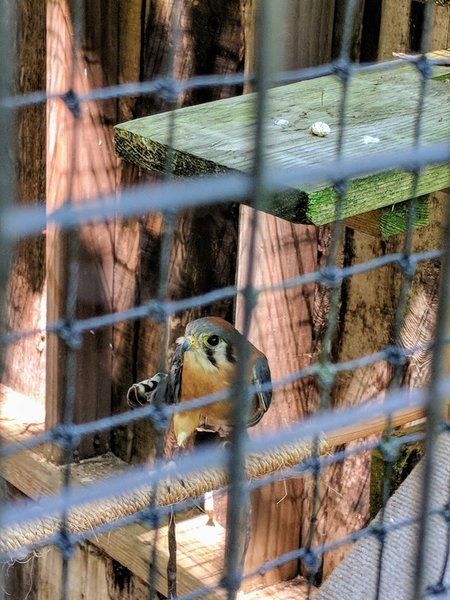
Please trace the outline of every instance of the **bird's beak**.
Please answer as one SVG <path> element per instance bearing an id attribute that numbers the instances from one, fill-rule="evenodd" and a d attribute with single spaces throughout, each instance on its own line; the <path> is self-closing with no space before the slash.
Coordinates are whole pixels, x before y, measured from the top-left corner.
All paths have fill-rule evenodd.
<path id="1" fill-rule="evenodd" d="M 199 348 L 198 343 L 196 339 L 192 336 L 189 336 L 184 338 L 181 348 L 182 352 L 185 352 L 193 348 Z"/>

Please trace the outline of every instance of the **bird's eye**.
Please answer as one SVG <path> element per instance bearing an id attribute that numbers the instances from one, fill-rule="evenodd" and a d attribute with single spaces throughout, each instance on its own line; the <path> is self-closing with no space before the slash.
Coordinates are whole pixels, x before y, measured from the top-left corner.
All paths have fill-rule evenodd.
<path id="1" fill-rule="evenodd" d="M 209 346 L 217 346 L 219 342 L 220 338 L 216 335 L 211 335 L 213 336 L 209 336 L 206 341 Z"/>

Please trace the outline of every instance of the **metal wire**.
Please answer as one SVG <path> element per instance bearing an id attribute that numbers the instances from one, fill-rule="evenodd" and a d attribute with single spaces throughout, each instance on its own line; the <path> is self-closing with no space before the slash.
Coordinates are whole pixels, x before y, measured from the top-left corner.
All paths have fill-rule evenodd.
<path id="1" fill-rule="evenodd" d="M 157 540 L 162 519 L 194 505 L 199 499 L 189 499 L 171 507 L 157 507 L 157 489 L 167 481 L 163 457 L 163 438 L 171 418 L 175 413 L 215 402 L 228 394 L 216 394 L 174 406 L 159 404 L 77 425 L 73 421 L 76 386 L 76 363 L 83 333 L 149 317 L 161 331 L 160 370 L 167 371 L 170 317 L 189 309 L 204 307 L 218 300 L 243 298 L 243 334 L 247 337 L 258 296 L 313 283 L 327 287 L 330 295 L 330 306 L 319 361 L 270 383 L 274 390 L 313 376 L 321 385 L 319 414 L 291 428 L 250 440 L 244 437 L 248 402 L 255 389 L 246 385 L 246 348 L 234 383 L 233 432 L 229 450 L 200 449 L 176 462 L 178 478 L 204 468 L 228 467 L 229 483 L 227 546 L 223 579 L 216 585 L 195 590 L 181 597 L 193 600 L 223 587 L 232 600 L 245 580 L 297 559 L 307 567 L 310 594 L 324 554 L 348 543 L 375 536 L 380 544 L 376 598 L 381 598 L 385 537 L 413 524 L 419 525 L 415 597 L 444 595 L 450 588 L 447 578 L 450 544 L 442 558 L 441 574 L 437 582 L 424 590 L 427 526 L 431 515 L 439 515 L 450 529 L 449 505 L 431 509 L 431 477 L 436 436 L 450 434 L 450 423 L 443 418 L 442 404 L 450 392 L 450 380 L 444 378 L 443 355 L 449 340 L 447 328 L 450 291 L 449 245 L 420 252 L 413 251 L 413 226 L 417 212 L 417 186 L 421 171 L 427 166 L 450 162 L 450 140 L 447 132 L 440 143 L 422 144 L 423 112 L 432 66 L 444 61 L 424 58 L 430 34 L 432 3 L 427 1 L 420 55 L 374 64 L 351 64 L 350 45 L 357 0 L 348 0 L 341 53 L 336 61 L 325 65 L 281 73 L 271 73 L 271 12 L 277 7 L 269 0 L 258 3 L 260 28 L 257 38 L 258 67 L 253 75 L 198 76 L 179 82 L 174 76 L 181 3 L 176 3 L 172 45 L 166 74 L 151 81 L 106 87 L 81 94 L 73 92 L 78 49 L 82 41 L 83 1 L 72 2 L 74 39 L 70 90 L 60 94 L 35 93 L 18 96 L 11 94 L 12 53 L 1 22 L 0 42 L 8 69 L 0 72 L 0 130 L 8 135 L 11 112 L 56 98 L 63 100 L 74 118 L 74 132 L 67 203 L 47 215 L 44 206 L 20 207 L 10 202 L 12 173 L 6 142 L 0 145 L 0 291 L 6 289 L 9 250 L 14 243 L 51 225 L 68 234 L 68 281 L 64 314 L 59 321 L 46 324 L 46 332 L 58 336 L 68 349 L 65 357 L 66 387 L 62 423 L 23 442 L 0 445 L 0 457 L 11 458 L 19 452 L 52 442 L 61 448 L 65 464 L 62 491 L 37 503 L 29 499 L 18 506 L 2 498 L 1 526 L 6 528 L 21 525 L 56 513 L 61 519 L 60 533 L 0 557 L 9 561 L 52 542 L 62 551 L 62 600 L 68 600 L 70 559 L 78 542 L 131 523 L 142 522 L 154 530 L 149 559 L 149 599 L 156 596 Z M 121 191 L 119 198 L 112 194 L 82 203 L 73 202 L 75 165 L 81 141 L 76 131 L 83 104 L 138 95 L 154 95 L 177 106 L 177 99 L 187 90 L 250 83 L 255 87 L 255 127 L 252 171 L 247 174 L 228 173 L 203 177 L 172 178 L 177 113 L 173 109 L 167 133 L 168 154 L 164 181 Z M 183 210 L 200 206 L 213 207 L 227 201 L 243 200 L 257 209 L 264 197 L 293 187 L 312 186 L 327 182 L 337 189 L 335 222 L 326 268 L 258 289 L 253 286 L 258 211 L 253 212 L 248 267 L 243 288 L 226 287 L 174 302 L 166 297 L 176 216 Z M 77 231 L 85 224 L 162 212 L 164 223 L 156 297 L 133 308 L 83 319 L 77 318 L 77 293 L 79 270 Z M 265 119 L 268 90 L 272 85 L 335 75 L 342 83 L 337 151 L 328 163 L 295 167 L 283 172 L 267 165 Z M 420 75 L 419 91 L 412 147 L 348 159 L 343 152 L 349 83 L 354 75 L 375 70 L 385 71 L 403 66 L 406 60 L 417 68 Z M 411 202 L 403 251 L 381 256 L 367 263 L 338 266 L 348 180 L 395 169 L 412 173 Z M 292 476 L 313 478 L 311 522 L 304 546 L 273 559 L 244 575 L 241 560 L 244 508 L 252 489 Z M 384 479 L 383 505 L 377 525 L 370 524 L 337 540 L 317 546 L 314 541 L 319 507 L 319 482 L 325 467 L 376 448 L 383 450 L 389 449 Z M 376 352 L 336 363 L 331 348 L 338 322 L 342 281 L 391 264 L 403 276 L 394 318 L 392 344 Z M 73 450 L 83 436 L 132 423 L 146 417 L 160 434 L 155 468 L 131 467 L 120 477 L 100 481 L 86 488 L 75 488 L 71 480 Z M 442 282 L 435 337 L 430 343 L 407 348 L 400 346 L 400 334 L 416 267 L 423 262 L 442 259 Z M 423 439 L 427 449 L 421 515 L 392 524 L 384 518 L 391 480 L 390 459 L 403 444 Z M 390 417 L 396 409 L 412 405 L 425 408 L 428 418 L 426 432 L 395 439 L 389 426 L 384 440 L 369 440 L 324 457 L 318 455 L 318 440 L 324 433 L 382 415 Z M 370 403 L 337 411 L 328 406 L 337 375 L 387 360 L 394 372 L 387 401 L 383 405 Z M 144 487 L 150 489 L 148 506 L 143 510 L 81 533 L 69 531 L 67 516 L 72 508 Z M 316 443 L 313 455 L 292 468 L 250 483 L 245 480 L 245 456 L 284 443 L 305 439 Z M 432 379 L 427 390 L 407 392 L 398 389 L 406 360 L 426 349 L 433 355 Z M 1 332 L 0 350 L 36 334 L 36 330 Z M 444 237 L 450 240 L 450 209 Z M 0 2 L 3 15 L 9 12 L 10 4 Z"/>

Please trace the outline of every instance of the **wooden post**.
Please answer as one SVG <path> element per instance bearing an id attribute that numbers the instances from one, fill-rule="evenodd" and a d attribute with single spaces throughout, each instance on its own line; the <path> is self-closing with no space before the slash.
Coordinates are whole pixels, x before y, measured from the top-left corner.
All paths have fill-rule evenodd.
<path id="1" fill-rule="evenodd" d="M 17 332 L 45 327 L 45 242 L 43 234 L 23 240 L 15 246 L 6 293 L 6 326 L 10 331 Z M 11 116 L 15 117 L 16 139 L 14 151 L 16 169 L 15 176 L 17 203 L 35 202 L 45 196 L 45 138 L 45 103 L 22 108 Z M 22 0 L 16 3 L 17 29 L 17 66 L 16 93 L 20 95 L 45 89 L 46 74 L 45 55 L 46 40 L 45 25 L 45 2 L 37 6 L 30 0 Z M 5 370 L 2 374 L 2 382 L 18 391 L 42 400 L 45 387 L 45 337 L 40 333 L 18 341 L 5 349 L 3 358 Z"/>
<path id="2" fill-rule="evenodd" d="M 267 355 L 271 367 L 272 377 L 276 379 L 305 367 L 311 363 L 315 332 L 313 320 L 315 301 L 314 285 L 308 285 L 261 296 L 254 312 L 249 339 Z M 252 529 L 245 569 L 251 571 L 266 561 L 299 547 L 301 536 L 301 500 L 303 492 L 303 480 L 291 480 L 265 486 L 252 494 Z M 319 247 L 316 227 L 293 224 L 260 212 L 258 218 L 255 265 L 253 285 L 257 288 L 269 285 L 316 270 Z M 279 37 L 283 58 L 279 68 L 283 70 L 311 66 L 331 59 L 333 31 L 334 0 L 324 0 L 312 3 L 299 0 L 290 0 L 280 5 L 282 26 Z M 311 380 L 302 380 L 275 392 L 270 410 L 255 430 L 283 428 L 304 417 L 316 403 L 316 390 Z M 244 285 L 245 267 L 248 260 L 247 247 L 252 219 L 251 208 L 241 207 L 238 286 Z M 266 585 L 294 577 L 298 572 L 297 561 L 292 561 L 268 572 L 260 577 L 259 583 Z M 244 34 L 247 52 L 246 71 L 252 73 L 254 66 L 251 50 L 254 36 L 253 21 L 248 18 Z M 242 306 L 238 301 L 235 319 L 239 327 L 243 319 Z M 244 2 L 246 14 L 251 14 L 251 4 Z M 251 581 L 252 587 L 259 581 Z"/>
<path id="3" fill-rule="evenodd" d="M 388 266 L 353 277 L 343 284 L 339 330 L 337 334 L 339 344 L 334 353 L 337 362 L 376 352 L 393 342 L 394 319 L 402 276 L 396 267 Z M 319 545 L 343 537 L 353 530 L 360 528 L 367 520 L 369 504 L 370 464 L 371 456 L 367 453 L 328 468 L 321 479 L 319 491 L 320 501 L 319 517 L 315 544 Z M 419 265 L 413 283 L 398 343 L 407 347 L 432 340 L 436 307 L 436 293 L 439 277 L 439 265 L 432 260 Z M 343 374 L 338 378 L 332 397 L 332 406 L 357 404 L 383 392 L 389 385 L 393 372 L 386 360 Z M 394 51 L 410 51 L 410 2 L 393 2 L 385 0 L 382 7 L 378 59 L 388 59 Z M 344 247 L 344 264 L 349 265 L 364 262 L 385 254 L 403 251 L 405 235 L 393 236 L 384 242 L 357 230 L 347 229 Z M 429 196 L 429 225 L 414 232 L 413 251 L 419 251 L 440 246 L 441 225 L 443 221 L 443 203 L 448 195 L 437 193 Z M 404 370 L 402 384 L 409 387 L 425 384 L 429 376 L 430 352 L 424 352 L 412 357 Z M 438 43 L 429 50 L 437 50 L 448 42 L 447 35 L 450 19 L 447 12 L 447 20 L 441 20 L 433 26 L 431 38 Z M 327 577 L 344 556 L 347 548 L 342 547 L 325 554 L 323 565 L 323 576 Z M 310 514 L 307 509 L 304 514 L 306 526 Z M 367 47 L 363 30 L 363 49 Z M 347 446 L 350 451 L 354 443 Z M 373 30 L 367 33 L 373 37 Z"/>
<path id="4" fill-rule="evenodd" d="M 210 290 L 235 284 L 238 209 L 236 205 L 205 210 L 201 208 L 179 214 L 174 227 L 175 233 L 170 251 L 170 269 L 166 292 L 169 299 L 179 299 L 197 295 Z M 182 2 L 179 23 L 178 46 L 175 50 L 173 77 L 183 79 L 199 74 L 218 73 L 233 73 L 239 70 L 241 58 L 240 17 L 238 0 L 229 1 L 221 0 L 214 3 L 200 3 Z M 164 225 L 159 215 L 150 215 L 138 220 L 131 220 L 117 224 L 114 276 L 114 308 L 118 310 L 143 303 L 157 296 L 160 271 L 161 236 Z M 132 323 L 124 323 L 114 327 L 113 384 L 113 412 L 121 412 L 126 409 L 126 391 L 134 381 L 150 376 L 158 370 L 161 351 L 161 327 L 149 318 Z M 140 50 L 129 44 L 132 56 L 140 56 L 141 78 L 150 79 L 170 73 L 169 50 L 171 44 L 175 2 L 157 0 L 141 25 Z M 132 427 L 116 429 L 112 442 L 114 451 L 127 460 L 140 461 L 153 456 L 154 432 L 149 422 L 143 422 Z M 234 301 L 224 300 L 213 305 L 175 315 L 170 324 L 170 353 L 175 339 L 183 332 L 185 324 L 192 319 L 205 314 L 213 314 L 232 320 Z M 218 87 L 205 90 L 186 91 L 178 101 L 178 106 L 222 98 L 235 93 L 237 88 Z M 170 110 L 170 103 L 155 95 L 142 98 L 131 110 L 134 116 Z M 128 165 L 123 172 L 123 183 L 127 184 L 136 174 Z M 155 180 L 156 175 L 140 171 L 139 181 Z M 133 61 L 125 61 L 122 76 L 128 78 L 125 64 L 132 65 Z"/>
<path id="5" fill-rule="evenodd" d="M 47 204 L 49 211 L 68 201 L 77 202 L 114 190 L 117 164 L 112 151 L 110 129 L 101 122 L 111 120 L 111 101 L 100 104 L 90 102 L 82 105 L 80 117 L 73 114 L 61 100 L 50 100 L 48 107 L 48 161 Z M 47 237 L 47 272 L 48 300 L 47 318 L 50 323 L 66 317 L 68 259 L 78 262 L 78 273 L 76 315 L 78 319 L 111 312 L 112 306 L 113 223 L 83 227 L 64 236 L 51 227 Z M 97 48 L 90 37 L 95 31 L 88 11 L 84 54 L 79 47 L 73 48 L 71 14 L 65 0 L 53 0 L 48 3 L 48 67 L 53 76 L 49 78 L 49 92 L 66 92 L 71 88 L 77 93 L 86 93 L 90 88 L 100 87 L 111 80 L 103 78 Z M 110 414 L 111 364 L 111 328 L 83 333 L 81 350 L 77 352 L 76 392 L 73 418 L 75 422 L 90 421 Z M 66 345 L 53 333 L 49 338 L 47 348 L 46 425 L 49 429 L 64 419 L 66 387 L 65 359 Z M 108 445 L 109 433 L 105 432 L 82 440 L 75 452 L 75 457 L 85 457 L 104 452 Z M 68 255 L 68 235 L 77 236 L 78 251 Z M 114 22 L 118 17 L 111 10 L 108 18 Z M 114 46 L 108 48 L 113 55 Z M 99 43 L 107 45 L 104 38 Z"/>

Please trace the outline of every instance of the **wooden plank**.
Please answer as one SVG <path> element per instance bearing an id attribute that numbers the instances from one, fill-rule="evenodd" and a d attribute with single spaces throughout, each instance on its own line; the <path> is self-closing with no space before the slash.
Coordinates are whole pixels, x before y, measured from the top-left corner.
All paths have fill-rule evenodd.
<path id="1" fill-rule="evenodd" d="M 76 548 L 70 561 L 67 576 L 69 600 L 84 600 L 92 598 L 104 598 L 110 600 L 146 600 L 148 596 L 148 587 L 140 578 L 130 573 L 116 561 L 99 550 L 95 545 L 88 543 L 83 543 Z M 46 548 L 33 559 L 36 566 L 36 572 L 34 582 L 34 589 L 36 589 L 36 600 L 45 600 L 62 597 L 62 557 L 58 549 L 52 546 Z"/>
<path id="2" fill-rule="evenodd" d="M 397 268 L 391 265 L 352 277 L 344 286 L 342 299 L 346 312 L 341 311 L 339 329 L 336 336 L 339 345 L 334 358 L 339 362 L 376 352 L 392 343 L 395 314 L 402 277 Z M 315 542 L 319 544 L 341 538 L 360 527 L 362 522 L 366 522 L 369 504 L 370 454 L 366 453 L 336 465 L 322 474 L 319 491 L 320 501 L 319 519 L 326 518 L 327 527 L 322 529 Z M 414 277 L 407 307 L 398 341 L 402 348 L 412 348 L 432 342 L 434 334 L 440 272 L 439 261 L 426 261 L 418 266 Z M 356 405 L 387 390 L 393 375 L 393 367 L 386 361 L 380 361 L 372 365 L 339 375 L 332 396 L 332 406 Z M 404 251 L 404 235 L 392 236 L 385 242 L 356 231 L 346 235 L 344 250 L 346 265 L 359 264 L 385 254 Z M 440 247 L 445 209 L 449 194 L 441 193 L 429 197 L 430 224 L 414 232 L 413 253 Z M 431 350 L 415 353 L 409 357 L 401 378 L 401 385 L 409 388 L 425 386 L 429 380 L 431 363 Z M 324 559 L 324 576 L 329 575 L 345 555 L 346 549 L 342 547 L 327 553 Z M 309 520 L 305 509 L 305 527 Z M 352 441 L 348 447 L 348 451 L 355 445 Z"/>
<path id="3" fill-rule="evenodd" d="M 351 217 L 345 220 L 345 225 L 352 228 L 376 237 L 387 238 L 392 235 L 406 232 L 408 227 L 409 219 L 409 202 L 405 202 Z M 414 220 L 412 226 L 415 228 L 423 227 L 427 225 L 429 221 L 429 211 L 428 198 L 426 197 L 418 200 L 415 210 Z"/>
<path id="4" fill-rule="evenodd" d="M 294 224 L 263 213 L 259 213 L 256 227 L 255 256 L 250 259 L 248 245 L 251 238 L 254 214 L 252 209 L 242 206 L 241 213 L 237 286 L 241 289 L 245 286 L 249 260 L 253 260 L 254 275 L 252 283 L 257 289 L 279 284 L 285 280 L 313 272 L 317 269 L 318 242 L 319 236 L 315 227 Z M 310 320 L 314 310 L 314 284 L 259 295 L 252 319 L 248 338 L 267 355 L 274 381 L 310 364 L 315 324 Z M 252 572 L 265 562 L 299 547 L 301 536 L 301 519 L 300 512 L 305 484 L 303 480 L 294 479 L 267 485 L 252 493 L 251 534 L 245 565 L 245 572 Z M 333 29 L 334 2 L 298 2 L 280 3 L 279 29 L 274 35 L 278 42 L 280 57 L 279 70 L 287 70 L 324 62 L 331 58 L 331 44 Z M 289 423 L 298 421 L 311 411 L 316 392 L 310 380 L 296 382 L 274 391 L 271 408 L 259 424 L 250 431 L 250 435 L 282 428 Z M 251 590 L 258 586 L 270 586 L 267 592 L 270 598 L 271 586 L 281 581 L 294 578 L 298 573 L 298 561 L 290 561 L 244 583 L 244 590 Z M 253 51 L 255 32 L 253 22 L 248 19 L 244 32 L 246 52 L 246 73 L 255 69 Z M 243 327 L 243 299 L 237 298 L 236 321 L 238 327 Z"/>
<path id="5" fill-rule="evenodd" d="M 253 314 L 249 339 L 267 355 L 274 380 L 304 368 L 310 363 L 313 339 L 313 324 L 310 319 L 314 303 L 314 285 L 307 285 L 260 296 Z M 251 571 L 267 560 L 273 559 L 280 554 L 299 547 L 300 533 L 300 518 L 299 511 L 303 490 L 303 481 L 294 479 L 265 486 L 252 494 L 252 529 L 245 570 Z M 293 224 L 261 213 L 258 217 L 256 246 L 259 250 L 255 256 L 253 285 L 258 288 L 279 283 L 286 279 L 314 271 L 317 267 L 317 234 L 314 227 Z M 267 430 L 275 430 L 301 419 L 309 412 L 315 392 L 311 381 L 297 381 L 290 385 L 274 391 L 271 408 L 259 424 L 250 431 L 250 435 Z M 248 245 L 251 229 L 251 209 L 243 206 L 241 214 L 240 258 L 238 276 L 238 284 L 241 288 L 245 282 L 245 273 L 248 262 Z M 298 572 L 297 560 L 268 571 L 250 584 L 270 585 L 278 581 L 294 577 Z M 242 302 L 238 302 L 236 318 L 238 326 L 242 324 L 243 314 Z"/>
<path id="6" fill-rule="evenodd" d="M 445 48 L 450 48 L 450 5 L 445 6 L 435 5 L 433 12 L 433 21 L 431 25 L 430 38 L 430 49 Z"/>
<path id="7" fill-rule="evenodd" d="M 80 117 L 76 118 L 60 100 L 55 99 L 48 102 L 48 155 L 47 206 L 50 211 L 67 201 L 80 202 L 114 190 L 117 164 L 113 154 L 109 126 L 112 101 L 101 103 L 90 102 L 83 105 Z M 51 323 L 66 317 L 67 308 L 69 259 L 75 260 L 78 265 L 75 314 L 71 317 L 84 318 L 112 312 L 113 223 L 81 227 L 75 234 L 71 231 L 72 253 L 69 257 L 67 236 L 50 227 L 47 238 L 47 270 L 48 278 L 47 321 Z M 92 40 L 99 38 L 88 19 L 83 47 L 73 51 L 70 10 L 65 0 L 52 0 L 48 5 L 48 67 L 52 75 L 49 79 L 49 93 L 63 93 L 70 89 L 82 94 L 105 84 Z M 81 340 L 81 349 L 76 356 L 75 396 L 72 420 L 76 422 L 90 421 L 111 414 L 110 396 L 111 384 L 111 327 L 84 333 Z M 46 426 L 50 428 L 71 416 L 66 413 L 66 373 L 65 364 L 67 352 L 64 342 L 52 333 L 48 338 L 47 353 Z M 108 447 L 109 433 L 85 437 L 74 451 L 74 456 L 80 458 L 103 452 Z M 54 456 L 58 459 L 58 451 L 53 448 Z M 113 54 L 110 43 L 109 52 Z"/>
<path id="8" fill-rule="evenodd" d="M 338 81 L 332 76 L 280 87 L 270 91 L 267 126 L 270 136 L 268 163 L 273 167 L 284 168 L 313 165 L 330 161 L 334 154 L 337 137 L 338 109 L 342 89 Z M 374 155 L 387 151 L 403 151 L 413 145 L 415 116 L 420 86 L 416 70 L 407 64 L 394 71 L 359 74 L 352 78 L 349 90 L 347 119 L 348 126 L 344 135 L 344 156 L 348 158 L 370 152 Z M 243 96 L 175 111 L 174 154 L 174 173 L 181 176 L 237 170 L 250 173 L 252 162 L 252 148 L 254 95 Z M 115 149 L 121 157 L 146 169 L 161 171 L 165 163 L 167 148 L 165 144 L 170 121 L 169 112 L 120 124 L 115 129 Z M 413 179 L 409 173 L 391 171 L 350 181 L 343 208 L 343 216 L 348 217 L 410 199 Z M 261 209 L 294 222 L 322 224 L 335 220 L 336 191 L 328 185 L 320 189 L 291 189 L 272 198 Z M 450 96 L 450 88 L 440 82 L 430 81 L 423 112 L 424 138 L 427 143 L 447 141 L 447 131 L 442 126 L 442 108 Z M 424 169 L 419 179 L 417 193 L 423 195 L 450 186 L 450 175 L 447 167 L 438 165 Z M 333 130 L 327 138 L 319 138 L 310 134 L 309 127 L 316 120 L 326 120 Z M 288 119 L 289 125 L 282 129 L 274 123 L 277 118 Z M 379 141 L 367 146 L 366 135 Z M 448 68 L 438 67 L 436 74 L 449 72 Z"/>
<path id="9" fill-rule="evenodd" d="M 138 220 L 116 220 L 114 230 L 114 254 L 112 303 L 114 312 L 119 312 L 139 303 L 146 293 L 155 295 L 158 282 L 158 260 L 162 221 L 159 214 Z M 147 322 L 143 321 L 119 323 L 113 326 L 112 345 L 112 372 L 111 405 L 113 413 L 126 410 L 126 391 L 130 384 L 137 379 L 142 368 L 146 376 L 156 370 L 160 352 L 157 331 L 150 341 L 146 333 Z M 118 84 L 141 81 L 144 62 L 145 32 L 149 17 L 149 3 L 139 0 L 133 0 L 117 6 L 117 22 L 109 26 L 111 36 L 117 35 L 116 55 L 112 57 L 105 52 L 101 43 L 96 44 L 96 51 L 102 53 L 102 63 L 105 76 L 111 71 L 117 72 Z M 150 423 L 146 422 L 114 429 L 111 433 L 111 448 L 122 458 L 128 461 L 149 458 L 149 449 L 155 436 Z M 113 122 L 126 118 L 130 119 L 142 114 L 142 99 L 138 96 L 118 98 L 117 109 Z M 134 165 L 118 164 L 116 183 L 118 191 L 135 184 L 143 177 Z M 108 9 L 103 5 L 102 20 L 108 17 Z M 143 280 L 146 287 L 145 292 L 141 289 Z M 144 276 L 141 264 L 146 266 Z"/>
<path id="10" fill-rule="evenodd" d="M 333 355 L 337 362 L 376 352 L 392 342 L 393 323 L 402 277 L 397 268 L 391 266 L 378 269 L 351 278 L 343 285 L 339 328 L 336 335 L 337 342 Z M 319 490 L 320 503 L 319 520 L 326 518 L 328 525 L 318 530 L 316 543 L 325 543 L 342 537 L 357 529 L 367 521 L 369 505 L 369 488 L 370 456 L 366 454 L 345 461 L 322 474 Z M 430 261 L 420 265 L 415 274 L 402 329 L 398 341 L 403 347 L 414 347 L 431 341 L 434 334 L 434 324 L 436 313 L 436 286 L 439 279 L 439 262 Z M 337 406 L 358 404 L 375 395 L 384 393 L 392 380 L 393 368 L 385 361 L 338 376 L 331 403 Z M 346 235 L 344 247 L 344 264 L 349 265 L 365 262 L 387 253 L 404 251 L 404 236 L 394 236 L 384 243 L 357 230 Z M 428 200 L 430 221 L 427 226 L 414 232 L 413 252 L 441 247 L 443 209 L 446 201 L 440 193 L 431 195 Z M 402 385 L 409 387 L 426 385 L 430 374 L 430 352 L 424 351 L 410 357 L 403 373 Z M 322 573 L 327 577 L 344 556 L 346 549 L 341 547 L 325 554 Z M 402 6 L 406 10 L 402 2 L 390 2 L 392 22 L 398 23 L 398 19 L 409 19 L 399 10 Z M 397 46 L 394 37 L 382 43 L 391 44 L 391 50 L 397 47 L 409 51 L 409 37 L 405 37 L 402 43 L 407 44 Z M 388 35 L 397 36 L 405 35 L 399 26 L 398 31 L 390 30 Z M 304 510 L 306 527 L 309 517 L 308 511 Z"/>
<path id="11" fill-rule="evenodd" d="M 179 592 L 184 594 L 205 586 L 216 584 L 222 572 L 224 531 L 218 526 L 217 530 L 206 525 L 207 519 L 203 514 L 197 520 L 177 525 L 178 544 L 177 559 Z M 2 475 L 8 482 L 27 496 L 33 498 L 56 493 L 61 490 L 64 478 L 62 468 L 45 459 L 40 452 L 24 451 L 16 455 L 2 460 Z M 152 533 L 149 528 L 135 523 L 100 536 L 93 536 L 90 542 L 148 584 L 150 552 L 149 542 L 152 538 Z M 30 436 L 30 428 L 20 420 L 16 420 L 18 410 L 13 405 L 14 400 L 16 407 L 19 400 L 23 401 L 23 407 L 35 406 L 33 399 L 28 399 L 2 386 L 0 399 L 2 444 L 16 443 L 19 435 L 23 440 Z M 108 454 L 101 458 L 72 465 L 72 485 L 87 485 L 125 469 L 128 465 L 112 454 Z M 168 559 L 167 536 L 167 528 L 163 527 L 159 532 L 157 544 L 156 585 L 159 592 L 165 595 L 167 588 L 166 568 Z M 223 591 L 208 593 L 207 598 L 225 598 Z M 217 537 L 212 539 L 207 537 L 212 528 L 216 533 L 220 530 Z M 202 559 L 197 560 L 197 552 Z"/>
<path id="12" fill-rule="evenodd" d="M 308 589 L 308 585 L 302 577 L 297 577 L 288 581 L 281 582 L 270 586 L 258 588 L 251 592 L 245 594 L 245 600 L 267 600 L 271 599 L 284 600 L 308 600 L 314 597 L 317 592 L 316 588 Z"/>
<path id="13" fill-rule="evenodd" d="M 20 339 L 3 350 L 1 380 L 21 392 L 42 398 L 45 392 L 45 335 L 39 329 L 45 329 L 45 237 L 43 231 L 40 235 L 20 241 L 12 250 L 9 260 L 9 274 L 4 291 L 5 307 L 4 322 L 5 330 L 17 332 L 37 329 L 37 334 Z M 46 139 L 46 126 L 45 103 L 40 103 L 9 112 L 9 118 L 14 120 L 15 139 L 11 141 L 12 147 L 6 149 L 14 162 L 15 198 L 10 198 L 19 204 L 33 202 L 45 196 L 45 183 L 46 161 L 45 151 Z M 13 83 L 14 93 L 18 95 L 44 90 L 46 83 L 45 49 L 46 45 L 45 16 L 46 12 L 45 3 L 36 4 L 31 0 L 20 0 L 14 4 L 16 23 L 9 23 L 14 32 L 15 46 L 13 51 L 16 63 L 14 67 L 15 79 Z M 30 371 L 33 375 L 31 382 Z"/>
<path id="14" fill-rule="evenodd" d="M 392 52 L 407 52 L 411 50 L 410 41 L 410 28 L 411 0 L 383 0 L 382 2 L 378 52 L 378 59 L 380 60 L 392 58 Z"/>
<path id="15" fill-rule="evenodd" d="M 281 7 L 281 25 L 273 34 L 273 42 L 280 54 L 280 70 L 290 70 L 322 64 L 330 60 L 333 37 L 333 27 L 335 12 L 335 0 L 317 0 L 313 2 L 306 0 L 284 0 Z M 313 28 L 315 34 L 311 35 L 308 28 Z M 304 33 L 299 36 L 299 25 Z"/>
<path id="16" fill-rule="evenodd" d="M 358 0 L 355 5 L 351 30 L 349 53 L 350 59 L 356 62 L 359 59 L 362 36 L 364 13 L 365 6 L 370 0 Z M 340 54 L 343 35 L 345 26 L 347 7 L 347 3 L 336 2 L 334 19 L 333 36 L 333 41 L 332 54 L 333 58 L 337 58 Z M 373 30 L 375 24 L 372 23 Z"/>

